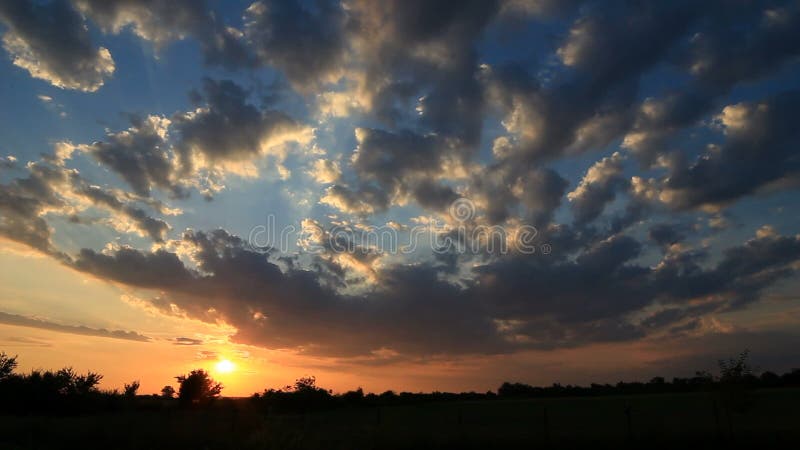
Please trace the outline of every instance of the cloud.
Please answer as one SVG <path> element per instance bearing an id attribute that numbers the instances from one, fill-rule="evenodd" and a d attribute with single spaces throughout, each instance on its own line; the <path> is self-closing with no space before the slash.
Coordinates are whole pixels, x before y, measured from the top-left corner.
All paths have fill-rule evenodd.
<path id="1" fill-rule="evenodd" d="M 44 216 L 48 214 L 69 218 L 73 222 L 81 222 L 79 214 L 93 206 L 108 213 L 106 223 L 121 232 L 134 232 L 157 241 L 162 241 L 170 227 L 165 221 L 154 217 L 142 206 L 138 205 L 138 199 L 117 191 L 88 183 L 76 169 L 65 169 L 58 158 L 49 157 L 55 164 L 44 161 L 32 162 L 27 165 L 27 177 L 14 179 L 6 184 L 0 184 L 0 234 L 58 258 L 67 257 L 51 243 L 51 228 Z M 166 211 L 162 204 L 151 202 L 149 206 L 161 211 Z"/>
<path id="2" fill-rule="evenodd" d="M 689 230 L 684 226 L 680 224 L 666 224 L 662 223 L 651 226 L 648 232 L 648 237 L 658 245 L 664 247 L 668 247 L 674 244 L 682 242 L 686 237 Z"/>
<path id="3" fill-rule="evenodd" d="M 132 331 L 112 330 L 92 328 L 80 325 L 65 325 L 37 318 L 34 318 L 2 312 L 0 312 L 0 323 L 8 325 L 48 330 L 57 332 L 89 336 L 109 338 L 145 342 L 151 341 L 148 337 Z"/>
<path id="4" fill-rule="evenodd" d="M 89 145 L 78 146 L 77 149 L 90 154 L 95 160 L 119 174 L 133 189 L 138 195 L 149 196 L 152 188 L 156 187 L 168 191 L 175 197 L 183 197 L 187 194 L 177 179 L 176 161 L 167 142 L 170 120 L 164 117 L 150 116 L 143 118 L 131 116 L 132 127 L 119 132 L 108 132 L 104 141 L 97 141 Z"/>
<path id="5" fill-rule="evenodd" d="M 16 168 L 17 158 L 12 155 L 11 155 L 4 157 L 0 157 L 0 169 L 12 169 Z"/>
<path id="6" fill-rule="evenodd" d="M 778 2 L 774 4 L 743 4 L 734 9 L 735 13 L 731 15 L 719 14 L 712 19 L 714 23 L 707 29 L 700 32 L 693 36 L 689 50 L 682 61 L 693 76 L 711 89 L 730 86 L 743 80 L 751 80 L 768 74 L 800 53 L 798 24 L 800 26 L 800 6 L 793 2 Z M 745 32 L 741 29 L 742 22 L 749 22 Z"/>
<path id="7" fill-rule="evenodd" d="M 58 193 L 58 184 L 66 183 L 66 176 L 63 172 L 42 164 L 32 164 L 28 166 L 29 174 L 26 178 L 16 179 L 6 184 L 0 185 L 0 209 L 3 213 L 0 217 L 0 234 L 12 240 L 26 244 L 44 253 L 51 254 L 57 257 L 65 256 L 57 251 L 50 241 L 51 229 L 42 216 L 47 211 L 64 207 L 65 203 Z"/>
<path id="8" fill-rule="evenodd" d="M 354 190 L 344 185 L 335 184 L 325 189 L 323 196 L 320 199 L 320 203 L 326 204 L 346 213 L 360 215 L 368 215 L 381 210 L 385 210 L 388 206 L 390 201 L 386 192 L 381 189 L 370 186 L 362 186 L 358 190 Z"/>
<path id="9" fill-rule="evenodd" d="M 703 11 L 687 2 L 648 2 L 640 8 L 620 11 L 616 8 L 589 8 L 573 23 L 568 35 L 556 53 L 567 69 L 546 86 L 518 66 L 501 67 L 489 71 L 490 94 L 494 104 L 506 113 L 504 125 L 512 137 L 511 142 L 498 157 L 524 163 L 541 161 L 605 146 L 629 127 L 632 119 L 631 107 L 635 104 L 639 77 L 658 63 Z"/>
<path id="10" fill-rule="evenodd" d="M 363 73 L 351 77 L 361 106 L 389 125 L 397 124 L 403 116 L 401 108 L 411 102 L 420 102 L 417 108 L 417 122 L 422 129 L 464 142 L 461 150 L 468 153 L 474 151 L 479 139 L 483 112 L 483 90 L 477 77 L 478 60 L 474 47 L 477 40 L 499 11 L 499 3 L 494 1 L 470 1 L 457 4 L 443 4 L 421 1 L 390 1 L 378 3 L 358 0 L 350 6 L 349 14 L 354 18 L 350 43 L 355 58 L 354 65 L 363 67 Z"/>
<path id="11" fill-rule="evenodd" d="M 537 226 L 546 225 L 561 202 L 569 182 L 552 169 L 536 168 L 525 170 L 520 166 L 497 164 L 478 171 L 472 176 L 465 196 L 481 206 L 489 223 L 498 224 L 516 216 L 516 207 L 521 204 L 526 208 L 524 217 L 529 222 Z"/>
<path id="12" fill-rule="evenodd" d="M 324 283 L 318 273 L 294 267 L 283 270 L 266 255 L 252 252 L 242 240 L 221 230 L 210 232 L 187 232 L 182 239 L 197 267 L 188 269 L 175 254 L 160 250 L 150 253 L 127 248 L 104 254 L 85 249 L 75 259 L 74 267 L 97 276 L 136 287 L 163 291 L 166 301 L 192 317 L 211 322 L 222 320 L 236 328 L 235 342 L 321 354 L 363 355 L 384 348 L 411 355 L 508 352 L 528 348 L 550 348 L 581 345 L 592 342 L 636 339 L 685 319 L 686 313 L 655 320 L 639 323 L 636 316 L 654 308 L 688 308 L 693 304 L 705 304 L 702 315 L 740 308 L 758 300 L 761 292 L 778 280 L 791 276 L 800 257 L 800 237 L 768 236 L 754 238 L 742 245 L 729 248 L 716 265 L 700 266 L 704 255 L 688 253 L 668 254 L 656 267 L 634 264 L 643 247 L 633 237 L 617 236 L 593 243 L 575 258 L 544 261 L 545 256 L 515 255 L 474 267 L 477 279 L 458 285 L 440 278 L 437 268 L 428 264 L 387 266 L 375 272 L 376 282 L 363 294 L 346 294 Z"/>
<path id="13" fill-rule="evenodd" d="M 795 112 L 800 106 L 800 92 L 790 91 L 758 102 L 745 102 L 725 107 L 719 118 L 726 135 L 725 142 L 719 147 L 713 147 L 692 162 L 682 157 L 677 157 L 668 163 L 669 172 L 660 187 L 659 199 L 670 206 L 677 209 L 698 208 L 717 209 L 744 196 L 753 194 L 762 190 L 794 185 L 798 182 L 797 148 L 800 143 L 800 136 L 793 120 Z"/>
<path id="14" fill-rule="evenodd" d="M 623 170 L 624 156 L 616 151 L 612 156 L 603 158 L 588 169 L 585 175 L 575 190 L 566 195 L 572 204 L 577 224 L 586 223 L 598 217 L 603 211 L 606 205 L 615 199 L 617 191 L 627 189 L 628 181 L 622 174 Z"/>
<path id="15" fill-rule="evenodd" d="M 328 184 L 336 182 L 341 176 L 342 172 L 339 164 L 337 161 L 325 159 L 319 159 L 314 161 L 312 166 L 308 173 L 315 181 L 321 184 Z"/>
<path id="16" fill-rule="evenodd" d="M 680 53 L 679 62 L 693 77 L 690 84 L 677 92 L 671 92 L 662 98 L 648 98 L 642 103 L 633 127 L 625 137 L 624 146 L 633 150 L 647 164 L 653 164 L 659 155 L 671 151 L 664 146 L 683 128 L 694 124 L 715 107 L 731 88 L 740 83 L 766 77 L 794 59 L 800 52 L 796 37 L 800 15 L 797 5 L 779 6 L 762 6 L 744 3 L 739 5 L 728 15 L 710 15 L 711 25 L 691 38 L 691 45 Z M 744 27 L 745 22 L 753 22 Z"/>
<path id="17" fill-rule="evenodd" d="M 281 112 L 274 110 L 262 111 L 247 102 L 247 92 L 240 86 L 229 80 L 217 81 L 205 78 L 202 92 L 193 92 L 193 98 L 199 103 L 205 103 L 194 111 L 177 114 L 171 119 L 178 139 L 176 146 L 183 175 L 202 169 L 232 173 L 244 176 L 255 176 L 257 169 L 251 164 L 254 159 L 271 154 L 282 160 L 286 152 L 286 145 L 290 143 L 308 143 L 313 137 L 311 129 Z"/>
<path id="18" fill-rule="evenodd" d="M 193 346 L 202 345 L 203 341 L 199 339 L 190 338 L 186 337 L 178 337 L 176 338 L 175 338 L 173 343 L 174 345 L 185 346 Z"/>
<path id="19" fill-rule="evenodd" d="M 145 210 L 118 198 L 114 193 L 96 186 L 75 181 L 74 194 L 81 198 L 89 201 L 96 206 L 104 207 L 113 213 L 111 220 L 111 225 L 120 231 L 124 232 L 133 231 L 148 237 L 157 242 L 162 242 L 170 228 L 165 221 L 150 216 Z"/>
<path id="20" fill-rule="evenodd" d="M 246 10 L 244 16 L 244 35 L 254 52 L 263 64 L 279 68 L 296 88 L 305 91 L 328 82 L 336 82 L 342 71 L 339 67 L 346 48 L 345 12 L 339 2 L 324 0 L 311 2 L 307 5 L 300 2 L 272 0 L 254 2 Z"/>
<path id="21" fill-rule="evenodd" d="M 241 31 L 226 26 L 217 19 L 217 15 L 210 11 L 205 0 L 178 0 L 166 2 L 155 0 L 74 0 L 76 7 L 93 21 L 106 33 L 118 34 L 129 27 L 139 37 L 152 43 L 157 51 L 172 41 L 184 39 L 191 36 L 199 42 L 205 59 L 208 64 L 220 65 L 229 68 L 248 67 L 253 65 L 254 61 L 242 42 Z"/>
<path id="22" fill-rule="evenodd" d="M 92 42 L 82 16 L 65 0 L 57 0 L 44 4 L 33 3 L 22 0 L 11 0 L 0 4 L 0 19 L 8 28 L 2 39 L 4 48 L 12 58 L 14 65 L 27 70 L 32 77 L 44 80 L 59 88 L 93 92 L 98 90 L 115 71 L 114 62 L 109 51 L 103 47 L 96 48 Z"/>

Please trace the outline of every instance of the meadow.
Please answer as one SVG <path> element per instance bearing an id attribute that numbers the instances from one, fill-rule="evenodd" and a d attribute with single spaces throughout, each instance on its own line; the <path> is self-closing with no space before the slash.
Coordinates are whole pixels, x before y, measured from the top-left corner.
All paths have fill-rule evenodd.
<path id="1" fill-rule="evenodd" d="M 136 407 L 109 412 L 71 416 L 34 415 L 0 417 L 0 449 L 50 449 L 69 448 L 98 449 L 387 449 L 462 448 L 671 448 L 681 446 L 715 448 L 800 448 L 800 389 L 778 388 L 753 390 L 751 405 L 744 411 L 733 411 L 722 407 L 717 392 L 703 392 L 563 398 L 511 399 L 503 398 L 374 406 L 343 407 L 305 413 L 271 413 L 258 409 L 251 399 L 219 399 L 212 406 L 200 409 L 178 408 L 175 401 L 142 396 L 136 399 Z"/>

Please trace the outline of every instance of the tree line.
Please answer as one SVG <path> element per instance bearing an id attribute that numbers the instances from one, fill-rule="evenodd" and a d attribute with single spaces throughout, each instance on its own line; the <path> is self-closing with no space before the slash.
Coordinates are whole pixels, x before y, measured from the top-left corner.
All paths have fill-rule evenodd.
<path id="1" fill-rule="evenodd" d="M 651 394 L 718 391 L 724 402 L 735 408 L 747 408 L 748 392 L 760 388 L 800 387 L 800 369 L 794 369 L 781 375 L 768 371 L 759 374 L 748 364 L 748 352 L 744 351 L 735 358 L 719 361 L 719 375 L 714 375 L 708 372 L 696 372 L 693 377 L 667 379 L 657 376 L 646 382 L 621 382 L 614 384 L 592 384 L 584 386 L 554 384 L 545 387 L 505 381 L 496 391 L 451 393 L 447 392 L 418 393 L 386 391 L 382 393 L 366 393 L 360 388 L 342 393 L 337 393 L 318 386 L 314 377 L 302 377 L 291 385 L 254 394 L 248 400 L 250 405 L 265 413 L 297 413 L 345 407 L 374 406 L 430 402 L 498 399 Z M 199 369 L 175 377 L 178 389 L 170 385 L 164 386 L 160 395 L 144 396 L 138 395 L 139 381 L 125 384 L 122 390 L 101 390 L 98 386 L 103 377 L 96 372 L 78 373 L 71 368 L 65 368 L 55 371 L 34 370 L 25 374 L 16 372 L 18 359 L 0 351 L 0 413 L 22 414 L 37 413 L 60 414 L 77 414 L 133 408 L 160 408 L 171 407 L 202 408 L 213 404 L 221 395 L 224 386 L 213 379 L 207 371 Z"/>

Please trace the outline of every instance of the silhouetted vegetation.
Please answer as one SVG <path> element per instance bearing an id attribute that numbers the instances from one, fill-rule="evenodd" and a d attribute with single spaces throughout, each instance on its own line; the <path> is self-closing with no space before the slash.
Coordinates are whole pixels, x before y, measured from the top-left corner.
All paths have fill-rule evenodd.
<path id="1" fill-rule="evenodd" d="M 765 438 L 781 444 L 787 436 L 795 436 L 796 404 L 800 388 L 800 369 L 780 375 L 772 372 L 755 373 L 746 353 L 719 362 L 719 373 L 698 372 L 692 377 L 609 384 L 533 386 L 521 383 L 504 382 L 496 392 L 366 393 L 360 388 L 338 394 L 317 385 L 315 377 L 304 377 L 281 389 L 267 389 L 247 399 L 219 399 L 223 387 L 201 368 L 177 377 L 178 392 L 170 385 L 162 387 L 160 395 L 139 395 L 139 380 L 124 384 L 122 391 L 97 389 L 103 375 L 94 372 L 78 373 L 69 367 L 56 371 L 35 370 L 25 374 L 17 372 L 17 357 L 0 354 L 0 448 L 70 448 L 76 445 L 88 448 L 110 448 L 137 441 L 126 448 L 414 448 L 425 447 L 474 448 L 542 445 L 557 442 L 568 445 L 599 441 L 611 446 L 645 438 L 664 446 L 690 437 L 693 442 L 732 444 L 761 443 Z M 52 438 L 41 423 L 51 432 L 54 423 L 73 424 L 59 429 Z M 51 420 L 80 422 L 38 422 L 37 416 L 49 416 Z M 653 437 L 668 425 L 670 431 L 655 441 Z M 14 429 L 27 430 L 22 438 Z M 25 442 L 42 442 L 37 447 Z"/>
<path id="2" fill-rule="evenodd" d="M 328 409 L 335 406 L 334 397 L 331 392 L 322 388 L 316 386 L 316 381 L 315 377 L 304 377 L 299 379 L 292 385 L 277 390 L 273 389 L 267 389 L 261 394 L 255 393 L 252 398 L 254 402 L 267 412 L 304 412 L 318 410 Z"/>
<path id="3" fill-rule="evenodd" d="M 124 385 L 123 394 L 125 397 L 132 398 L 136 396 L 141 383 L 137 380 L 132 382 Z"/>
<path id="4" fill-rule="evenodd" d="M 10 376 L 18 365 L 16 357 L 9 357 L 6 353 L 2 352 L 0 354 L 0 381 L 1 381 Z"/>
<path id="5" fill-rule="evenodd" d="M 379 394 L 363 392 L 362 388 L 337 394 L 318 385 L 314 377 L 298 378 L 294 384 L 278 389 L 267 389 L 250 397 L 251 404 L 264 413 L 302 413 L 348 407 L 371 407 L 455 401 L 470 401 L 502 399 L 618 396 L 702 392 L 714 393 L 723 408 L 741 412 L 753 406 L 751 392 L 756 389 L 800 387 L 800 368 L 781 375 L 767 371 L 757 376 L 747 360 L 748 355 L 746 351 L 734 358 L 719 361 L 719 376 L 706 372 L 696 372 L 693 377 L 667 379 L 657 376 L 646 382 L 619 382 L 615 384 L 592 384 L 584 386 L 554 384 L 550 386 L 533 386 L 522 383 L 505 382 L 496 391 L 451 393 L 445 392 L 420 393 L 387 391 Z M 89 412 L 124 407 L 137 407 L 145 404 L 152 409 L 153 403 L 130 404 L 136 399 L 141 384 L 138 380 L 125 384 L 121 393 L 115 390 L 100 391 L 97 387 L 103 376 L 94 372 L 79 375 L 70 367 L 55 371 L 35 370 L 27 374 L 15 373 L 17 358 L 0 352 L 0 394 L 3 412 L 48 412 L 62 414 L 73 412 Z M 220 397 L 223 387 L 203 369 L 196 369 L 187 374 L 176 376 L 179 386 L 177 393 L 178 405 L 196 407 L 206 406 Z M 168 402 L 176 397 L 176 390 L 167 384 L 156 397 Z"/>
<path id="6" fill-rule="evenodd" d="M 175 394 L 175 390 L 172 386 L 168 385 L 165 385 L 161 390 L 161 397 L 165 399 L 170 399 L 174 398 Z"/>
<path id="7" fill-rule="evenodd" d="M 189 405 L 200 406 L 208 404 L 219 397 L 223 388 L 222 384 L 214 381 L 206 371 L 202 369 L 191 370 L 190 374 L 177 376 L 176 378 L 179 383 L 178 400 L 184 405 Z"/>
<path id="8" fill-rule="evenodd" d="M 4 353 L 0 354 L 0 412 L 16 414 L 23 413 L 42 412 L 60 414 L 65 413 L 99 411 L 114 406 L 107 400 L 118 395 L 113 392 L 108 393 L 100 392 L 96 387 L 103 377 L 99 373 L 78 374 L 71 368 L 64 368 L 57 371 L 49 371 L 34 370 L 27 374 L 13 373 L 17 365 L 16 357 L 10 357 Z"/>

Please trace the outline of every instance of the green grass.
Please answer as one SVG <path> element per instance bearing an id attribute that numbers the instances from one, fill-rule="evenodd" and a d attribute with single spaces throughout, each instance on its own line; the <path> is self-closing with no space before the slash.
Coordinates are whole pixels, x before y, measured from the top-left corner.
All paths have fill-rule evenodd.
<path id="1" fill-rule="evenodd" d="M 266 417 L 251 409 L 245 400 L 221 402 L 215 408 L 197 411 L 168 410 L 154 411 L 126 411 L 94 416 L 72 417 L 0 417 L 0 449 L 55 449 L 59 448 L 112 449 L 190 448 L 195 449 L 308 449 L 537 448 L 602 447 L 669 448 L 697 444 L 707 447 L 800 448 L 800 390 L 780 389 L 755 391 L 753 406 L 747 412 L 729 414 L 718 404 L 718 422 L 714 413 L 714 396 L 709 393 L 674 394 L 584 398 L 567 398 L 434 403 L 373 408 L 348 408 L 302 415 L 275 415 Z M 630 410 L 630 432 L 626 412 L 629 406 Z"/>

